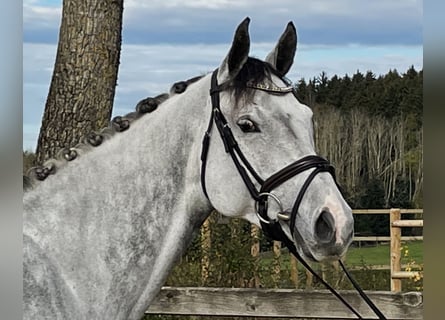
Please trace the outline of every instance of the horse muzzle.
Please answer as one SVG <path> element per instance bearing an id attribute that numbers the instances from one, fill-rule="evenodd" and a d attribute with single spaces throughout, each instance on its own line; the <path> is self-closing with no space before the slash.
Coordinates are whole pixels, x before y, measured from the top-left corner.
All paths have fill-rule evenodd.
<path id="1" fill-rule="evenodd" d="M 351 209 L 333 212 L 327 208 L 324 208 L 314 215 L 316 216 L 311 221 L 309 226 L 304 222 L 297 222 L 293 230 L 293 237 L 297 247 L 303 252 L 305 256 L 314 261 L 337 260 L 345 254 L 353 239 L 354 226 Z"/>

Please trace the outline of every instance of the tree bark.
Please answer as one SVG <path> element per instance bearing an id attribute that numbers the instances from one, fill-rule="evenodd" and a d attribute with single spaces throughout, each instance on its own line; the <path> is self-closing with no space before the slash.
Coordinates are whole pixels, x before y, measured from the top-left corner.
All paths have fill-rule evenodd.
<path id="1" fill-rule="evenodd" d="M 71 147 L 77 144 L 83 136 L 92 131 L 105 127 L 108 123 L 111 117 L 120 57 L 123 5 L 123 0 L 64 0 L 58 46 L 54 70 L 46 103 L 36 151 L 38 164 L 54 156 L 61 147 Z"/>

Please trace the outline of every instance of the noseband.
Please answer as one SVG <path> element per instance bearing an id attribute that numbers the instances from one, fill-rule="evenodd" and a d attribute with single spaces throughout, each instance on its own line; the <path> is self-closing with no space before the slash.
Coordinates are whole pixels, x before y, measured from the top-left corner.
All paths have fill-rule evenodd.
<path id="1" fill-rule="evenodd" d="M 333 177 L 335 182 L 335 174 L 333 166 L 324 158 L 314 155 L 308 155 L 288 165 L 275 173 L 266 179 L 261 178 L 243 154 L 220 107 L 220 98 L 219 93 L 227 88 L 226 84 L 219 85 L 217 81 L 217 76 L 218 68 L 212 74 L 210 93 L 212 105 L 212 111 L 208 127 L 203 140 L 203 144 L 201 156 L 202 165 L 201 170 L 201 182 L 203 190 L 208 199 L 205 181 L 205 177 L 206 163 L 212 128 L 214 122 L 217 127 L 225 147 L 225 151 L 229 153 L 235 165 L 251 196 L 255 201 L 256 212 L 264 232 L 273 238 L 281 241 L 281 235 L 277 238 L 277 228 L 282 229 L 279 220 L 289 221 L 292 235 L 295 226 L 295 222 L 302 199 L 310 184 L 317 174 L 323 172 L 329 172 Z M 272 191 L 279 186 L 293 177 L 310 169 L 314 169 L 305 180 L 297 196 L 290 215 L 284 212 L 281 201 Z M 250 88 L 274 93 L 275 94 L 286 94 L 292 92 L 295 96 L 295 92 L 292 86 L 282 88 L 271 85 L 254 84 L 247 84 Z M 268 206 L 269 198 L 276 202 L 281 211 L 277 213 L 277 218 L 271 219 L 268 214 Z M 260 188 L 258 189 L 252 180 L 251 176 L 255 179 Z"/>
<path id="2" fill-rule="evenodd" d="M 227 83 L 219 85 L 217 81 L 218 68 L 212 73 L 210 93 L 212 105 L 212 110 L 209 123 L 202 142 L 201 163 L 201 184 L 204 193 L 209 200 L 205 182 L 206 164 L 212 128 L 214 122 L 219 131 L 226 153 L 229 153 L 235 165 L 251 196 L 255 201 L 255 207 L 263 232 L 272 239 L 283 242 L 292 254 L 328 289 L 347 307 L 360 319 L 364 318 L 333 288 L 311 268 L 298 252 L 293 240 L 288 238 L 282 228 L 279 220 L 289 221 L 290 231 L 293 237 L 298 210 L 304 195 L 315 176 L 322 172 L 330 172 L 336 184 L 334 167 L 325 159 L 316 155 L 308 155 L 288 165 L 264 180 L 253 168 L 242 152 L 220 107 L 220 98 L 219 93 L 227 88 Z M 279 186 L 293 177 L 310 169 L 313 169 L 307 177 L 296 197 L 290 216 L 284 211 L 281 201 L 272 191 Z M 339 260 L 340 265 L 360 295 L 380 319 L 387 320 L 381 312 L 366 295 L 346 269 L 341 260 Z M 292 86 L 282 87 L 277 87 L 273 85 L 253 84 L 246 84 L 249 88 L 266 91 L 275 94 L 286 94 L 292 92 L 296 98 L 296 93 Z M 280 210 L 277 214 L 277 218 L 272 219 L 267 215 L 269 198 L 276 202 Z M 260 186 L 259 191 L 251 178 L 249 173 Z M 286 84 L 286 80 L 282 79 Z"/>

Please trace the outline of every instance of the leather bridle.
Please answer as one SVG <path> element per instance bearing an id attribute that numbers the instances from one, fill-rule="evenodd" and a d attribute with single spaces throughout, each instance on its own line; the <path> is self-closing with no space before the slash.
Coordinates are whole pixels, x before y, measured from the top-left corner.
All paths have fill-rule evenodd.
<path id="1" fill-rule="evenodd" d="M 279 224 L 279 219 L 290 221 L 291 233 L 295 224 L 295 220 L 303 197 L 311 182 L 318 173 L 325 172 L 329 172 L 335 180 L 335 174 L 333 166 L 324 158 L 314 155 L 306 156 L 288 165 L 272 175 L 268 179 L 263 179 L 255 170 L 246 158 L 240 148 L 227 121 L 220 108 L 220 98 L 219 93 L 226 89 L 227 85 L 218 85 L 217 80 L 217 69 L 212 74 L 210 91 L 212 106 L 212 111 L 208 127 L 203 140 L 203 144 L 201 156 L 202 165 L 201 170 L 201 181 L 203 190 L 208 199 L 205 181 L 206 163 L 211 133 L 214 122 L 218 129 L 226 151 L 231 157 L 239 173 L 251 196 L 255 200 L 258 217 L 265 232 Z M 314 169 L 305 180 L 293 206 L 290 216 L 284 211 L 280 200 L 272 191 L 283 183 L 300 173 L 310 169 Z M 275 93 L 276 94 L 285 94 L 289 92 L 295 92 L 291 86 L 282 88 L 268 85 L 253 85 L 252 83 L 251 88 Z M 273 199 L 280 208 L 276 219 L 272 219 L 267 215 L 269 198 Z M 252 180 L 251 176 L 255 179 L 260 188 L 258 189 Z"/>
<path id="2" fill-rule="evenodd" d="M 226 152 L 229 153 L 242 179 L 255 203 L 256 212 L 264 233 L 273 239 L 283 242 L 292 254 L 347 307 L 360 319 L 364 318 L 333 288 L 312 269 L 299 253 L 294 243 L 285 233 L 282 228 L 279 220 L 289 221 L 290 231 L 293 237 L 294 229 L 299 207 L 310 184 L 317 175 L 322 172 L 330 172 L 336 184 L 334 167 L 325 159 L 316 155 L 308 155 L 290 164 L 273 174 L 268 179 L 263 179 L 254 169 L 242 152 L 220 107 L 220 92 L 228 88 L 228 83 L 218 84 L 217 80 L 218 68 L 212 73 L 210 91 L 212 110 L 209 123 L 202 142 L 201 163 L 201 183 L 204 194 L 210 200 L 207 192 L 205 179 L 207 159 L 212 129 L 214 122 L 219 132 Z M 290 216 L 284 211 L 281 201 L 272 191 L 293 177 L 310 169 L 313 169 L 306 178 L 295 200 Z M 294 88 L 290 85 L 286 87 L 278 87 L 273 85 L 253 84 L 247 83 L 248 88 L 266 91 L 275 94 L 283 94 L 292 93 L 297 98 Z M 351 282 L 365 301 L 381 320 L 386 320 L 386 318 L 367 296 L 347 271 L 340 259 L 339 261 L 341 266 Z M 280 209 L 277 214 L 277 218 L 271 219 L 267 213 L 269 197 L 275 201 Z M 261 188 L 257 189 L 249 174 L 256 180 Z M 287 80 L 281 79 L 287 84 Z"/>

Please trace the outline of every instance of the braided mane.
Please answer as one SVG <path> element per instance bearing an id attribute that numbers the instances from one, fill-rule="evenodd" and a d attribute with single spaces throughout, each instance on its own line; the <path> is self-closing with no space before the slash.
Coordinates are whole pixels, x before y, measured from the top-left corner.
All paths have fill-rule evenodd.
<path id="1" fill-rule="evenodd" d="M 98 131 L 93 131 L 84 136 L 76 146 L 59 150 L 55 157 L 47 160 L 41 165 L 33 167 L 28 170 L 27 174 L 23 176 L 23 190 L 27 191 L 33 188 L 35 184 L 46 179 L 50 175 L 54 174 L 69 162 L 75 159 L 94 148 L 100 146 L 104 141 L 109 139 L 117 133 L 125 131 L 129 128 L 131 123 L 137 120 L 146 114 L 154 111 L 164 102 L 173 95 L 185 92 L 189 85 L 196 82 L 205 76 L 201 75 L 186 80 L 174 83 L 171 87 L 168 93 L 164 93 L 154 97 L 148 97 L 139 101 L 136 106 L 134 111 L 122 116 L 117 116 L 112 119 L 108 126 Z M 271 66 L 257 59 L 249 57 L 245 65 L 231 84 L 229 88 L 233 91 L 236 101 L 239 100 L 242 94 L 246 94 L 248 99 L 253 97 L 253 90 L 248 90 L 248 83 L 252 83 L 256 84 L 262 82 L 266 78 L 270 79 L 270 74 L 276 72 Z"/>
<path id="2" fill-rule="evenodd" d="M 23 175 L 23 190 L 27 191 L 33 188 L 37 182 L 45 180 L 50 175 L 54 174 L 69 162 L 77 158 L 81 155 L 96 147 L 100 146 L 104 141 L 109 139 L 117 133 L 125 131 L 129 128 L 131 123 L 137 120 L 146 114 L 155 111 L 157 107 L 169 98 L 169 94 L 165 93 L 154 97 L 150 97 L 143 99 L 138 102 L 134 111 L 122 116 L 117 116 L 112 119 L 108 126 L 98 131 L 91 132 L 84 136 L 76 146 L 69 148 L 63 148 L 57 153 L 55 157 L 47 160 L 42 165 L 33 167 L 28 170 L 26 175 Z"/>

